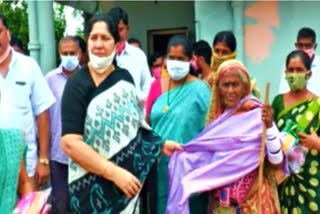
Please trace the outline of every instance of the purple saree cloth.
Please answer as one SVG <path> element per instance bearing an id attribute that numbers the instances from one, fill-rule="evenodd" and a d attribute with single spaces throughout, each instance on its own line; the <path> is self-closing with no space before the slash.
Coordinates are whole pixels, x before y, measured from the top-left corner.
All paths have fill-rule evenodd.
<path id="1" fill-rule="evenodd" d="M 262 132 L 261 107 L 261 103 L 255 99 L 246 96 L 234 109 L 227 110 L 218 118 L 211 123 L 196 137 L 190 142 L 184 146 L 184 152 L 175 152 L 170 159 L 169 168 L 169 196 L 167 205 L 166 214 L 189 213 L 188 199 L 191 194 L 211 190 L 225 186 L 239 179 L 255 169 L 259 166 L 259 160 L 260 144 Z M 231 116 L 232 112 L 243 104 L 248 99 L 260 106 L 245 113 Z"/>

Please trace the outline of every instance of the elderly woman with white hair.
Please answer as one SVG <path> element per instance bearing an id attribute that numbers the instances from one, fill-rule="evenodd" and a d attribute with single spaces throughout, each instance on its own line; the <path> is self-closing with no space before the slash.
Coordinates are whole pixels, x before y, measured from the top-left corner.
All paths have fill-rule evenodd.
<path id="1" fill-rule="evenodd" d="M 219 66 L 214 86 L 217 93 L 213 93 L 208 115 L 208 125 L 202 132 L 184 147 L 183 152 L 174 152 L 169 165 L 169 196 L 166 213 L 170 214 L 177 213 L 188 213 L 188 199 L 191 194 L 205 192 L 209 192 L 210 196 L 209 205 L 209 210 L 215 213 L 258 213 L 258 191 L 257 182 L 263 122 L 267 126 L 266 145 L 266 156 L 267 164 L 278 168 L 287 166 L 283 164 L 284 156 L 281 147 L 279 132 L 272 120 L 272 113 L 270 105 L 263 105 L 256 99 L 250 96 L 250 78 L 247 70 L 242 63 L 236 60 L 228 60 Z M 276 185 L 267 175 L 263 181 L 262 200 L 262 213 L 280 213 Z"/>

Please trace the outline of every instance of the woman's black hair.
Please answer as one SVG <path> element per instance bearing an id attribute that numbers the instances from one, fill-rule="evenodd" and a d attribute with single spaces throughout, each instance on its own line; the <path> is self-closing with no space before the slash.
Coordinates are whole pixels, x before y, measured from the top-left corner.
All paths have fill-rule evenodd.
<path id="1" fill-rule="evenodd" d="M 93 26 L 96 22 L 105 22 L 107 25 L 108 29 L 110 33 L 113 37 L 116 44 L 119 40 L 119 36 L 117 30 L 117 25 L 113 19 L 109 16 L 102 14 L 98 14 L 100 15 L 96 15 L 91 18 L 86 26 L 85 25 L 84 33 L 86 40 L 87 40 L 92 30 Z"/>
<path id="2" fill-rule="evenodd" d="M 190 61 L 192 58 L 192 52 L 193 54 L 192 44 L 190 40 L 185 36 L 183 35 L 176 35 L 172 37 L 171 37 L 168 43 L 167 50 L 167 54 L 169 51 L 170 47 L 180 45 L 183 47 L 184 51 L 184 53 L 189 59 Z M 199 77 L 198 76 L 198 74 L 193 68 L 190 63 L 190 67 L 189 74 Z"/>
<path id="3" fill-rule="evenodd" d="M 192 44 L 191 42 L 186 36 L 182 35 L 176 35 L 172 37 L 171 37 L 168 43 L 167 49 L 167 53 L 168 52 L 171 46 L 175 46 L 180 45 L 184 48 L 184 51 L 185 55 L 189 57 L 191 61 L 192 55 Z"/>
<path id="4" fill-rule="evenodd" d="M 233 52 L 236 50 L 236 39 L 232 31 L 221 31 L 215 35 L 213 42 L 213 48 L 217 43 L 221 42 L 225 43 L 230 49 L 232 53 Z"/>
<path id="5" fill-rule="evenodd" d="M 304 65 L 307 69 L 308 70 L 312 69 L 311 68 L 311 62 L 309 58 L 305 52 L 297 50 L 295 50 L 288 54 L 288 55 L 286 59 L 286 67 L 288 66 L 289 62 L 292 58 L 299 57 L 301 58 Z"/>

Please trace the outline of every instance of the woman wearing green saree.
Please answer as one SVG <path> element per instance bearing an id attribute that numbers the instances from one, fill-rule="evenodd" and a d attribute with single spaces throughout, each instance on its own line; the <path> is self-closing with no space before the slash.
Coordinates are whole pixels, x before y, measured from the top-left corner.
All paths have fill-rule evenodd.
<path id="1" fill-rule="evenodd" d="M 152 85 L 150 90 L 146 108 L 147 114 L 147 121 L 149 121 L 152 129 L 164 139 L 169 139 L 183 144 L 188 142 L 200 132 L 205 126 L 205 120 L 211 96 L 209 87 L 201 80 L 191 74 L 193 71 L 190 65 L 190 61 L 192 57 L 192 46 L 190 41 L 184 36 L 174 36 L 169 40 L 167 51 L 167 68 L 169 75 L 155 81 Z M 168 195 L 168 167 L 169 157 L 162 156 L 158 159 L 157 174 L 157 214 L 164 214 L 166 207 Z M 191 202 L 191 214 L 195 209 L 195 213 L 204 213 L 199 210 L 206 208 L 206 205 L 202 205 L 202 200 L 194 199 L 195 204 Z"/>
<path id="2" fill-rule="evenodd" d="M 32 191 L 32 185 L 30 180 L 27 174 L 23 159 L 23 154 L 25 149 L 25 145 L 23 141 L 22 131 L 17 129 L 0 129 L 0 214 L 12 214 L 17 201 L 19 195 L 21 196 Z"/>
<path id="3" fill-rule="evenodd" d="M 306 54 L 300 51 L 293 51 L 288 56 L 286 62 L 286 78 L 290 87 L 290 92 L 276 96 L 272 104 L 274 112 L 274 118 L 278 127 L 282 131 L 288 129 L 288 126 L 297 126 L 299 131 L 297 133 L 300 145 L 308 149 L 305 161 L 298 172 L 294 172 L 294 167 L 291 168 L 290 176 L 286 178 L 279 188 L 280 201 L 282 213 L 301 213 L 305 214 L 312 213 L 320 213 L 320 171 L 318 170 L 320 158 L 320 144 L 318 136 L 320 123 L 319 119 L 320 113 L 320 100 L 317 96 L 307 89 L 305 81 L 311 77 L 310 66 L 311 64 Z M 295 157 L 289 154 L 289 162 Z"/>

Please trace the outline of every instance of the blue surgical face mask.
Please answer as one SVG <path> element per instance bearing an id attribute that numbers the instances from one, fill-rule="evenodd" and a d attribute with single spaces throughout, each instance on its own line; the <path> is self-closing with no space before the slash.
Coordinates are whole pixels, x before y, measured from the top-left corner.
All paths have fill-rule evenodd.
<path id="1" fill-rule="evenodd" d="M 167 69 L 170 76 L 173 80 L 180 80 L 187 76 L 189 72 L 190 68 L 190 63 L 189 61 L 173 60 L 168 59 L 167 62 Z"/>
<path id="2" fill-rule="evenodd" d="M 61 64 L 64 69 L 70 72 L 74 71 L 77 67 L 79 64 L 79 60 L 77 56 L 71 55 L 61 55 Z"/>

